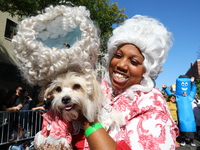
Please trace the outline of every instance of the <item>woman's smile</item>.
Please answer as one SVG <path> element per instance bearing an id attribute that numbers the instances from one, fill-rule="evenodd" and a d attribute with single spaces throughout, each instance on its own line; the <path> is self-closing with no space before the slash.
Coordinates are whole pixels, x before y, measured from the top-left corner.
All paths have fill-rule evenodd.
<path id="1" fill-rule="evenodd" d="M 129 79 L 129 77 L 125 75 L 118 73 L 114 71 L 113 74 L 113 79 L 115 82 L 124 83 Z"/>
<path id="2" fill-rule="evenodd" d="M 141 80 L 142 80 L 145 69 L 142 63 L 144 60 L 144 58 L 140 51 L 135 45 L 131 44 L 125 44 L 121 46 L 120 46 L 116 52 L 111 60 L 109 70 L 110 77 L 112 84 L 116 89 L 121 90 L 125 90 L 129 87 L 135 84 L 140 84 Z"/>

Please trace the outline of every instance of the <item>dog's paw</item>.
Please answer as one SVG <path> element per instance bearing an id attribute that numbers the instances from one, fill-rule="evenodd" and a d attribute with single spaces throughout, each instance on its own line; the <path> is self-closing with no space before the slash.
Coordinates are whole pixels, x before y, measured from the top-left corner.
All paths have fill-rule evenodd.
<path id="1" fill-rule="evenodd" d="M 125 125 L 125 121 L 124 117 L 121 112 L 117 111 L 113 109 L 111 114 L 110 117 L 111 121 L 112 119 L 112 123 L 109 128 L 111 130 L 115 129 L 119 130 L 120 127 L 124 125 Z"/>
<path id="2" fill-rule="evenodd" d="M 103 126 L 106 131 L 109 130 L 115 130 L 113 129 L 119 130 L 121 126 L 125 125 L 125 121 L 124 117 L 121 112 L 117 111 L 113 109 L 110 111 L 103 114 L 105 115 L 101 115 L 99 118 L 101 119 L 99 119 Z"/>

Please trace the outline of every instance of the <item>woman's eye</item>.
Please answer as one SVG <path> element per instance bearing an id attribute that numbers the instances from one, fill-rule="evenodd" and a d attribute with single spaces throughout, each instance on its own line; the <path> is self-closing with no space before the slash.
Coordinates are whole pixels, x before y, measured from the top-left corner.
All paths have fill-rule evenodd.
<path id="1" fill-rule="evenodd" d="M 62 91 L 61 87 L 57 87 L 56 90 L 57 92 L 61 92 Z"/>
<path id="2" fill-rule="evenodd" d="M 113 55 L 115 56 L 113 57 L 118 58 L 119 58 L 123 57 L 119 54 L 117 53 Z"/>
<path id="3" fill-rule="evenodd" d="M 140 65 L 142 63 L 137 62 L 139 61 L 131 60 L 131 64 L 134 65 Z"/>

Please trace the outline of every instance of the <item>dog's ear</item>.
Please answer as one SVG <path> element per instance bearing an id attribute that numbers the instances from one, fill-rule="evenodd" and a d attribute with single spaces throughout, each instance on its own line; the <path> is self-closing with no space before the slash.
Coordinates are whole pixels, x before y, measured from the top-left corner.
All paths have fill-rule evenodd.
<path id="1" fill-rule="evenodd" d="M 96 120 L 98 115 L 99 110 L 102 106 L 103 99 L 104 95 L 100 84 L 98 80 L 97 81 L 96 77 L 94 73 L 93 76 L 92 80 L 90 80 L 92 83 L 92 91 L 90 95 L 89 96 L 89 100 L 87 102 L 86 106 L 83 106 L 87 108 L 82 110 L 84 111 L 83 113 L 88 120 L 88 121 L 92 122 Z"/>
<path id="2" fill-rule="evenodd" d="M 92 75 L 93 77 L 92 83 L 93 87 L 92 86 L 93 90 L 92 95 L 91 95 L 93 100 L 94 100 L 99 104 L 101 104 L 102 103 L 103 93 L 100 83 L 97 79 L 96 74 L 95 76 L 95 72 L 94 71 Z"/>

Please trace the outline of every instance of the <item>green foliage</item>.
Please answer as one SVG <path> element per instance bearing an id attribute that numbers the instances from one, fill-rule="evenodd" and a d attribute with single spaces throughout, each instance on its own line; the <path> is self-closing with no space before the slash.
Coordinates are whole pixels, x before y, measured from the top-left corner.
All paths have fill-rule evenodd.
<path id="1" fill-rule="evenodd" d="M 196 92 L 196 94 L 197 92 L 200 97 L 200 79 L 195 79 L 197 89 Z"/>
<path id="2" fill-rule="evenodd" d="M 128 16 L 124 14 L 124 9 L 118 9 L 118 3 L 114 3 L 110 4 L 110 0 L 72 0 L 68 1 L 62 0 L 0 0 L 0 11 L 10 13 L 11 16 L 15 16 L 18 15 L 19 17 L 23 17 L 34 16 L 40 13 L 47 7 L 50 5 L 54 5 L 53 6 L 61 4 L 63 5 L 78 6 L 86 6 L 87 9 L 90 10 L 90 15 L 92 20 L 97 24 L 100 29 L 101 33 L 100 38 L 101 36 L 101 50 L 103 53 L 105 52 L 107 40 L 111 34 L 113 29 L 112 26 L 115 24 L 119 24 L 123 22 Z"/>

